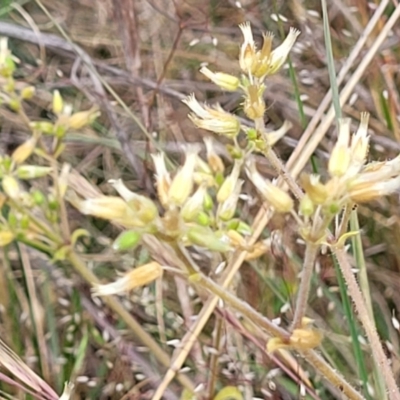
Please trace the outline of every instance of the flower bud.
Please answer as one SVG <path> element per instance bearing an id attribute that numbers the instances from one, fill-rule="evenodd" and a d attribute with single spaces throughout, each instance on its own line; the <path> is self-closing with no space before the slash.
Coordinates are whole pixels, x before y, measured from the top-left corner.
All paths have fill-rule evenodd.
<path id="1" fill-rule="evenodd" d="M 202 129 L 208 130 L 231 138 L 237 136 L 241 128 L 239 120 L 233 115 L 225 111 L 218 105 L 216 105 L 212 108 L 208 106 L 201 106 L 192 94 L 182 101 L 195 113 L 188 116 L 196 126 Z"/>
<path id="2" fill-rule="evenodd" d="M 102 285 L 100 284 L 93 284 L 92 293 L 93 296 L 106 296 L 116 294 L 121 294 L 128 291 L 138 287 L 143 286 L 153 281 L 158 278 L 162 275 L 162 269 L 161 265 L 156 262 L 152 262 L 136 268 L 124 275 L 123 277 L 112 283 Z"/>
<path id="3" fill-rule="evenodd" d="M 36 189 L 32 192 L 32 197 L 34 204 L 40 206 L 44 204 L 46 200 L 45 195 L 40 190 Z"/>
<path id="4" fill-rule="evenodd" d="M 86 215 L 90 215 L 101 218 L 114 221 L 128 228 L 143 228 L 148 227 L 149 223 L 153 221 L 157 215 L 157 209 L 152 201 L 146 198 L 147 202 L 141 201 L 143 196 L 140 196 L 127 202 L 118 197 L 110 196 L 102 196 L 85 200 L 81 200 L 75 195 L 69 193 L 68 200 L 82 213 Z"/>
<path id="5" fill-rule="evenodd" d="M 238 232 L 242 235 L 247 236 L 251 235 L 253 233 L 252 229 L 249 225 L 242 221 L 238 219 L 232 219 L 227 223 L 227 227 L 228 229 L 232 229 Z"/>
<path id="6" fill-rule="evenodd" d="M 47 175 L 52 171 L 51 167 L 38 166 L 34 165 L 20 165 L 16 170 L 16 174 L 18 178 L 26 180 L 38 178 L 43 177 Z"/>
<path id="7" fill-rule="evenodd" d="M 330 194 L 327 189 L 325 185 L 320 182 L 320 178 L 318 175 L 314 175 L 302 174 L 300 177 L 301 186 L 314 204 L 320 205 L 325 203 L 327 199 Z"/>
<path id="8" fill-rule="evenodd" d="M 247 23 L 240 24 L 239 27 L 241 29 L 244 39 L 244 41 L 240 48 L 239 63 L 241 70 L 247 74 L 251 73 L 257 64 L 256 48 L 252 33 L 251 27 L 249 22 L 245 22 Z"/>
<path id="9" fill-rule="evenodd" d="M 242 186 L 244 181 L 242 180 L 238 180 L 231 195 L 223 202 L 219 204 L 217 214 L 218 218 L 224 221 L 230 220 L 234 215 L 236 211 L 237 205 L 241 191 Z"/>
<path id="10" fill-rule="evenodd" d="M 211 225 L 212 220 L 209 215 L 204 212 L 199 212 L 196 217 L 196 221 L 195 222 L 201 226 L 202 226 L 206 227 Z"/>
<path id="11" fill-rule="evenodd" d="M 349 147 L 350 131 L 350 119 L 346 118 L 347 119 L 339 119 L 339 130 L 337 142 L 334 147 L 331 154 L 328 165 L 328 170 L 331 176 L 335 176 L 340 177 L 346 174 L 349 168 L 351 160 L 352 155 Z"/>
<path id="12" fill-rule="evenodd" d="M 114 250 L 119 251 L 125 251 L 133 249 L 137 246 L 141 239 L 142 235 L 138 232 L 134 230 L 129 230 L 121 233 L 114 242 L 112 246 Z"/>
<path id="13" fill-rule="evenodd" d="M 351 142 L 351 164 L 349 170 L 346 175 L 349 176 L 355 176 L 360 170 L 364 164 L 368 155 L 369 145 L 368 127 L 369 115 L 368 113 L 361 113 L 360 124 L 358 129 L 356 133 L 352 135 Z"/>
<path id="14" fill-rule="evenodd" d="M 257 76 L 271 75 L 277 72 L 282 66 L 285 62 L 289 53 L 295 42 L 300 33 L 297 29 L 291 28 L 290 29 L 289 33 L 282 44 L 272 51 L 268 60 L 265 64 L 264 68 L 260 67 L 259 71 Z"/>
<path id="15" fill-rule="evenodd" d="M 24 88 L 23 88 L 21 92 L 21 98 L 24 100 L 28 100 L 32 98 L 35 92 L 35 87 L 33 86 L 28 86 Z"/>
<path id="16" fill-rule="evenodd" d="M 161 203 L 165 208 L 168 203 L 168 191 L 171 183 L 171 179 L 166 167 L 164 157 L 164 153 L 157 153 L 159 154 L 152 155 L 153 161 L 155 167 L 156 177 L 156 183 L 158 196 Z"/>
<path id="17" fill-rule="evenodd" d="M 182 206 L 192 192 L 193 188 L 193 179 L 194 169 L 196 164 L 197 158 L 197 154 L 198 150 L 192 147 L 187 154 L 185 162 L 182 168 L 178 171 L 176 175 L 172 181 L 168 191 L 168 195 L 169 201 L 173 204 L 178 206 Z"/>
<path id="18" fill-rule="evenodd" d="M 18 181 L 12 176 L 11 175 L 7 175 L 3 177 L 2 183 L 3 189 L 7 196 L 12 199 L 17 199 L 21 193 L 21 189 L 20 189 Z"/>
<path id="19" fill-rule="evenodd" d="M 351 199 L 356 203 L 360 203 L 373 200 L 392 193 L 400 189 L 400 176 L 394 178 L 383 181 L 375 182 L 367 182 L 363 181 L 359 183 L 357 179 L 352 181 L 348 189 Z"/>
<path id="20" fill-rule="evenodd" d="M 0 40 L 0 76 L 6 77 L 7 78 L 12 76 L 12 75 L 15 70 L 15 64 L 13 60 L 10 52 L 8 48 L 8 39 L 5 37 L 1 37 Z"/>
<path id="21" fill-rule="evenodd" d="M 87 125 L 91 124 L 94 120 L 96 118 L 99 116 L 99 112 L 97 111 L 95 107 L 92 108 L 92 109 L 85 111 L 78 112 L 71 115 L 68 119 L 68 126 L 73 129 L 77 130 L 82 128 Z"/>
<path id="22" fill-rule="evenodd" d="M 15 236 L 11 231 L 6 230 L 4 231 L 0 231 L 0 247 L 6 246 L 7 245 L 13 241 Z"/>
<path id="23" fill-rule="evenodd" d="M 254 162 L 250 162 L 246 167 L 247 174 L 257 189 L 268 203 L 278 212 L 286 213 L 291 211 L 294 207 L 294 203 L 291 197 L 284 191 L 278 187 L 274 185 L 268 180 L 264 178 L 260 175 L 256 169 Z"/>
<path id="24" fill-rule="evenodd" d="M 217 199 L 218 203 L 222 203 L 226 201 L 234 192 L 237 185 L 240 172 L 242 164 L 242 160 L 235 159 L 234 166 L 230 175 L 225 179 L 217 193 Z"/>
<path id="25" fill-rule="evenodd" d="M 50 134 L 50 135 L 54 134 L 54 124 L 50 122 L 46 121 L 34 121 L 29 124 L 32 130 L 33 130 L 46 134 Z"/>
<path id="26" fill-rule="evenodd" d="M 301 200 L 300 201 L 299 210 L 301 215 L 308 217 L 312 215 L 314 211 L 315 208 L 313 203 L 308 194 L 305 194 Z"/>
<path id="27" fill-rule="evenodd" d="M 207 192 L 207 188 L 203 183 L 196 191 L 185 203 L 181 210 L 181 216 L 186 222 L 190 221 L 194 221 L 198 214 L 203 210 L 205 198 Z"/>
<path id="28" fill-rule="evenodd" d="M 214 173 L 215 174 L 219 173 L 223 173 L 225 168 L 224 164 L 221 158 L 216 152 L 214 148 L 214 142 L 212 138 L 208 137 L 204 138 L 207 154 L 207 160 L 209 165 Z"/>
<path id="29" fill-rule="evenodd" d="M 21 103 L 20 99 L 16 98 L 11 98 L 8 103 L 9 108 L 14 111 L 17 112 L 19 112 L 21 109 Z"/>
<path id="30" fill-rule="evenodd" d="M 220 72 L 214 73 L 206 67 L 201 67 L 200 72 L 210 79 L 213 82 L 222 89 L 225 90 L 232 91 L 236 91 L 238 87 L 240 82 L 238 78 L 232 75 Z"/>
<path id="31" fill-rule="evenodd" d="M 200 246 L 212 251 L 222 252 L 226 252 L 231 250 L 228 240 L 218 236 L 215 232 L 208 228 L 201 226 L 195 226 L 188 229 L 187 238 L 191 244 Z"/>
<path id="32" fill-rule="evenodd" d="M 54 114 L 58 115 L 62 113 L 64 108 L 64 105 L 62 97 L 59 91 L 57 90 L 55 90 L 53 94 L 52 106 L 52 110 Z"/>
<path id="33" fill-rule="evenodd" d="M 11 157 L 13 161 L 17 164 L 21 164 L 22 163 L 31 155 L 34 150 L 36 146 L 37 141 L 35 137 L 31 136 L 33 137 L 30 138 L 15 149 Z"/>

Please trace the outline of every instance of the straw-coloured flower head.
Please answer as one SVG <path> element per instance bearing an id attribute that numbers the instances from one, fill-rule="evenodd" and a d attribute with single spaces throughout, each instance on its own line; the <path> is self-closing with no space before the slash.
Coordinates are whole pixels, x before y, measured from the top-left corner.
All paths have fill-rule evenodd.
<path id="1" fill-rule="evenodd" d="M 241 189 L 244 181 L 242 180 L 237 180 L 233 191 L 227 199 L 223 202 L 218 204 L 218 208 L 217 215 L 219 219 L 226 221 L 230 220 L 234 215 L 236 211 L 237 207 L 238 200 L 241 193 Z"/>
<path id="2" fill-rule="evenodd" d="M 116 180 L 111 180 L 109 181 L 122 198 L 124 199 L 131 213 L 135 215 L 136 222 L 131 220 L 132 224 L 136 223 L 137 225 L 132 226 L 145 226 L 154 220 L 158 215 L 158 210 L 156 206 L 152 200 L 145 196 L 139 195 L 129 190 L 124 184 L 121 179 Z"/>
<path id="3" fill-rule="evenodd" d="M 74 129 L 80 129 L 87 125 L 91 124 L 99 115 L 100 114 L 96 108 L 97 107 L 94 107 L 90 109 L 90 110 L 77 112 L 71 115 L 68 119 L 68 127 Z"/>
<path id="4" fill-rule="evenodd" d="M 291 197 L 284 191 L 275 185 L 267 179 L 263 178 L 257 170 L 254 162 L 248 162 L 246 166 L 246 172 L 248 176 L 254 185 L 266 201 L 278 212 L 286 213 L 291 211 L 294 207 L 294 203 Z"/>
<path id="5" fill-rule="evenodd" d="M 373 200 L 392 193 L 400 189 L 400 176 L 398 176 L 393 178 L 382 181 L 374 181 L 368 182 L 364 180 L 360 183 L 356 178 L 349 187 L 349 195 L 355 203 L 361 203 Z"/>
<path id="6" fill-rule="evenodd" d="M 356 133 L 352 135 L 350 148 L 351 152 L 351 164 L 346 176 L 352 176 L 358 173 L 364 164 L 366 160 L 368 154 L 369 146 L 368 123 L 369 119 L 369 114 L 364 112 L 365 113 L 361 113 L 360 124 L 358 129 Z"/>
<path id="7" fill-rule="evenodd" d="M 30 138 L 15 149 L 11 157 L 13 161 L 17 164 L 21 164 L 22 163 L 31 155 L 34 150 L 36 146 L 37 140 L 33 135 L 31 138 Z"/>
<path id="8" fill-rule="evenodd" d="M 303 173 L 300 177 L 301 186 L 308 196 L 312 203 L 319 205 L 324 204 L 328 198 L 330 194 L 324 184 L 320 182 L 320 176 L 315 174 L 311 175 Z"/>
<path id="9" fill-rule="evenodd" d="M 64 103 L 61 95 L 59 91 L 57 90 L 55 90 L 53 94 L 52 105 L 52 110 L 54 114 L 58 115 L 62 113 L 64 108 Z"/>
<path id="10" fill-rule="evenodd" d="M 192 94 L 182 101 L 194 112 L 188 116 L 196 126 L 202 129 L 210 131 L 229 137 L 236 137 L 240 130 L 240 122 L 235 116 L 223 110 L 218 104 L 213 107 L 210 107 L 206 105 L 201 105 Z"/>
<path id="11" fill-rule="evenodd" d="M 286 60 L 291 49 L 300 33 L 300 31 L 291 27 L 289 33 L 285 39 L 283 43 L 271 52 L 270 58 L 267 64 L 267 67 L 264 72 L 262 69 L 258 72 L 263 76 L 267 75 L 271 75 L 275 73 L 282 67 Z"/>
<path id="12" fill-rule="evenodd" d="M 239 176 L 242 164 L 242 160 L 235 160 L 233 168 L 230 175 L 228 176 L 222 184 L 217 194 L 217 199 L 218 203 L 223 203 L 234 193 L 237 186 Z"/>
<path id="13" fill-rule="evenodd" d="M 15 200 L 16 199 L 22 194 L 22 191 L 18 182 L 15 178 L 16 177 L 9 175 L 7 175 L 3 177 L 2 182 L 2 186 L 4 191 L 8 197 Z"/>
<path id="14" fill-rule="evenodd" d="M 339 119 L 339 129 L 338 138 L 336 143 L 332 151 L 329 161 L 328 166 L 328 170 L 331 176 L 335 176 L 339 177 L 345 175 L 350 165 L 351 161 L 351 152 L 349 147 L 350 135 L 350 119 L 346 118 L 347 119 Z"/>
<path id="15" fill-rule="evenodd" d="M 208 137 L 207 137 L 203 139 L 206 147 L 208 164 L 212 170 L 215 174 L 219 173 L 223 173 L 225 168 L 224 164 L 221 158 L 216 152 L 214 146 L 214 142 L 212 138 Z"/>
<path id="16" fill-rule="evenodd" d="M 291 27 L 289 33 L 282 44 L 275 49 L 271 51 L 273 34 L 267 33 L 263 35 L 263 45 L 260 51 L 257 51 L 250 25 L 249 22 L 239 25 L 244 37 L 244 41 L 240 50 L 239 63 L 242 70 L 245 73 L 262 79 L 267 76 L 276 73 L 283 65 L 300 32 Z"/>
<path id="17" fill-rule="evenodd" d="M 249 22 L 245 22 L 247 23 L 240 24 L 239 27 L 241 29 L 244 39 L 244 41 L 240 48 L 239 65 L 243 72 L 247 73 L 251 73 L 253 69 L 257 64 L 256 47 L 253 37 L 251 27 Z"/>
<path id="18" fill-rule="evenodd" d="M 198 188 L 194 194 L 190 197 L 188 199 L 185 203 L 181 210 L 181 215 L 185 221 L 194 221 L 200 212 L 202 212 L 204 208 L 205 199 L 207 194 L 207 187 L 204 183 L 198 187 Z"/>
<path id="19" fill-rule="evenodd" d="M 198 148 L 189 148 L 187 153 L 185 162 L 172 181 L 168 193 L 168 198 L 171 205 L 182 206 L 188 198 L 193 191 L 194 177 L 194 172 L 197 161 Z"/>
<path id="20" fill-rule="evenodd" d="M 161 276 L 163 270 L 161 265 L 156 262 L 152 262 L 136 268 L 126 274 L 122 277 L 116 281 L 112 283 L 102 285 L 94 284 L 92 290 L 92 296 L 105 296 L 117 294 L 121 294 L 131 290 L 135 288 L 143 286 L 153 281 Z"/>
<path id="21" fill-rule="evenodd" d="M 171 182 L 171 179 L 165 164 L 164 153 L 157 153 L 159 154 L 152 155 L 153 161 L 155 167 L 156 177 L 156 184 L 158 196 L 161 203 L 164 207 L 168 204 L 168 193 Z"/>

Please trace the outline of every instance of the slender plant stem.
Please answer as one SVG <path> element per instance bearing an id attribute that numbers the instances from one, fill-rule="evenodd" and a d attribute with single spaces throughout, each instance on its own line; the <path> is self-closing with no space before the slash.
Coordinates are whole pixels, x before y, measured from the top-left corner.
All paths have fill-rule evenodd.
<path id="1" fill-rule="evenodd" d="M 335 255 L 337 259 L 348 288 L 351 297 L 354 303 L 360 320 L 365 330 L 374 360 L 381 370 L 386 384 L 389 399 L 394 400 L 400 399 L 400 392 L 395 380 L 393 373 L 390 367 L 389 362 L 385 355 L 374 323 L 369 316 L 368 310 L 364 299 L 358 284 L 354 275 L 346 253 L 343 246 L 335 249 Z"/>
<path id="2" fill-rule="evenodd" d="M 296 305 L 293 322 L 292 323 L 291 330 L 293 330 L 301 327 L 302 320 L 306 313 L 313 271 L 315 262 L 318 252 L 320 245 L 313 243 L 307 243 L 305 254 L 304 262 L 301 274 L 301 278 L 296 303 Z"/>
<path id="3" fill-rule="evenodd" d="M 103 300 L 126 324 L 140 341 L 149 349 L 151 354 L 162 364 L 167 367 L 171 365 L 171 360 L 168 354 L 163 351 L 156 342 L 140 325 L 117 299 L 111 296 L 103 297 Z M 96 276 L 88 269 L 75 252 L 71 250 L 68 254 L 67 258 L 74 268 L 89 284 L 100 283 Z M 194 385 L 187 376 L 181 374 L 177 374 L 177 380 L 186 388 L 192 392 L 194 389 Z"/>
<path id="4" fill-rule="evenodd" d="M 261 135 L 264 139 L 267 147 L 263 154 L 267 158 L 274 168 L 279 175 L 281 176 L 297 199 L 301 199 L 304 195 L 301 189 L 296 182 L 292 177 L 286 167 L 282 162 L 268 143 L 268 135 L 265 131 L 265 126 L 263 118 L 257 118 L 255 121 L 255 125 L 256 129 Z"/>
<path id="5" fill-rule="evenodd" d="M 297 199 L 301 199 L 304 195 L 302 190 L 297 184 L 286 167 L 279 158 L 273 150 L 274 149 L 268 149 L 264 154 L 266 157 L 286 183 L 291 191 Z"/>
<path id="6" fill-rule="evenodd" d="M 280 338 L 284 341 L 289 341 L 290 335 L 287 331 L 278 326 L 255 310 L 247 303 L 241 300 L 216 283 L 212 280 L 200 273 L 199 273 L 194 277 L 193 282 L 205 288 L 228 304 L 233 309 L 240 312 L 244 317 L 248 319 L 257 326 L 263 329 L 271 336 Z"/>
<path id="7" fill-rule="evenodd" d="M 321 376 L 339 389 L 348 399 L 353 400 L 364 400 L 364 397 L 358 392 L 335 370 L 327 363 L 325 361 L 318 353 L 313 350 L 308 350 L 300 352 L 305 358 Z"/>

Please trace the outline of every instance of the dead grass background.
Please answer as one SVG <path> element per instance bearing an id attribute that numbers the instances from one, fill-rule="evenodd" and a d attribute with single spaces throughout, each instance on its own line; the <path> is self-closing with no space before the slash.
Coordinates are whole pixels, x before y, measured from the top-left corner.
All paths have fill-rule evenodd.
<path id="1" fill-rule="evenodd" d="M 68 162 L 103 193 L 110 193 L 108 179 L 120 177 L 139 192 L 153 196 L 153 171 L 150 154 L 162 148 L 173 160 L 183 160 L 182 143 L 201 142 L 205 132 L 199 132 L 187 119 L 187 109 L 179 100 L 192 92 L 211 103 L 218 102 L 231 111 L 239 111 L 241 95 L 221 92 L 198 73 L 201 63 L 207 63 L 215 70 L 238 73 L 237 58 L 241 36 L 237 24 L 249 20 L 261 39 L 262 31 L 271 30 L 280 38 L 278 17 L 285 32 L 291 25 L 303 31 L 291 55 L 307 121 L 312 117 L 329 88 L 319 1 L 241 1 L 215 0 L 198 1 L 136 0 L 90 0 L 41 1 L 53 21 L 36 1 L 4 1 L 0 5 L 0 35 L 10 36 L 10 48 L 20 60 L 20 81 L 35 85 L 38 90 L 28 107 L 29 116 L 44 117 L 54 89 L 60 89 L 64 97 L 76 107 L 87 108 L 96 103 L 102 113 L 97 123 L 83 132 L 69 134 L 63 161 Z M 90 298 L 89 287 L 66 265 L 54 265 L 36 252 L 28 251 L 36 293 L 35 300 L 28 295 L 18 267 L 22 254 L 10 249 L 2 253 L 0 280 L 1 325 L 0 336 L 60 394 L 64 381 L 72 378 L 77 383 L 75 398 L 149 398 L 165 371 L 106 306 Z M 191 370 L 187 374 L 195 385 L 207 382 L 213 352 L 212 327 L 219 322 L 226 337 L 216 378 L 219 384 L 250 387 L 257 398 L 300 399 L 299 384 L 308 380 L 302 374 L 301 359 L 290 375 L 276 372 L 277 364 L 254 344 L 251 332 L 244 332 L 223 314 L 216 314 L 200 336 L 185 365 Z M 398 372 L 399 334 L 392 321 L 400 309 L 399 250 L 400 246 L 398 194 L 359 209 L 363 238 L 378 329 Z M 372 134 L 371 154 L 378 160 L 389 159 L 399 152 L 400 25 L 398 24 L 358 83 L 351 99 L 343 108 L 344 114 L 357 121 L 361 111 L 369 111 Z M 295 228 L 277 216 L 268 227 L 272 240 L 272 253 L 244 266 L 236 282 L 241 296 L 268 317 L 285 319 L 293 301 L 301 252 L 296 242 Z M 123 304 L 160 343 L 167 352 L 172 353 L 174 342 L 190 328 L 191 319 L 200 307 L 185 287 L 167 279 L 160 290 L 153 288 L 135 292 L 123 299 Z M 328 332 L 324 352 L 350 381 L 356 381 L 354 362 L 339 297 L 336 293 L 337 284 L 330 258 L 321 256 L 309 313 Z M 109 245 L 118 233 L 118 229 L 103 222 L 87 220 L 71 209 L 71 225 L 88 229 L 94 238 L 82 241 L 80 250 L 95 273 L 103 279 L 113 279 L 114 271 L 130 268 L 133 259 L 147 259 L 145 251 L 121 256 L 111 252 Z M 277 128 L 287 118 L 294 126 L 276 148 L 281 158 L 287 160 L 305 129 L 294 96 L 294 84 L 286 70 L 268 79 L 266 122 L 269 129 Z M 355 44 L 378 3 L 361 0 L 338 0 L 328 3 L 337 71 Z M 23 124 L 11 111 L 0 107 L 0 152 L 8 154 L 28 137 Z M 308 396 L 322 399 L 341 398 L 337 388 L 326 388 L 311 370 L 313 385 Z M 323 168 L 335 134 L 332 128 L 322 139 L 315 154 L 315 162 Z M 162 343 L 155 305 L 162 300 L 166 343 Z M 165 398 L 179 398 L 181 388 L 176 381 L 165 394 Z M 41 342 L 46 344 L 44 370 L 37 367 Z M 90 65 L 95 67 L 103 82 L 109 85 L 117 96 L 103 89 L 98 79 L 90 70 Z M 256 203 L 241 210 L 251 221 L 257 210 Z M 40 319 L 33 324 L 29 317 L 29 306 L 37 308 Z M 265 175 L 274 176 L 274 170 L 260 159 Z M 229 161 L 221 139 L 220 153 Z M 10 393 L 11 388 L 3 384 L 1 389 Z M 378 28 L 366 46 L 371 46 Z M 82 358 L 80 365 L 76 363 L 78 353 Z M 384 27 L 388 14 L 379 23 Z M 64 38 L 57 25 L 67 33 Z M 14 396 L 23 397 L 22 393 L 14 392 Z"/>

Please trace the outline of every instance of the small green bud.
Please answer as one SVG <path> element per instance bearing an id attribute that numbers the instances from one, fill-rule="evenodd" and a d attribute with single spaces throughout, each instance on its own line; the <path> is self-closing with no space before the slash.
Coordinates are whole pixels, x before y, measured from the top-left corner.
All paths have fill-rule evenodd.
<path id="1" fill-rule="evenodd" d="M 55 127 L 54 131 L 54 135 L 58 138 L 63 138 L 67 130 L 66 126 L 65 126 L 61 124 L 57 124 Z"/>
<path id="2" fill-rule="evenodd" d="M 252 141 L 257 139 L 258 138 L 258 134 L 256 129 L 252 128 L 248 128 L 245 130 L 248 140 Z"/>
<path id="3" fill-rule="evenodd" d="M 238 220 L 237 226 L 233 229 L 242 235 L 244 236 L 248 236 L 252 234 L 253 233 L 252 229 L 249 225 L 242 221 Z"/>
<path id="4" fill-rule="evenodd" d="M 36 205 L 40 206 L 40 205 L 44 204 L 45 200 L 45 197 L 43 193 L 39 190 L 34 190 L 32 193 L 32 198 L 35 204 Z"/>
<path id="5" fill-rule="evenodd" d="M 56 198 L 52 197 L 54 196 L 49 196 L 48 201 L 49 210 L 54 211 L 59 209 L 59 203 Z"/>
<path id="6" fill-rule="evenodd" d="M 301 200 L 300 202 L 299 209 L 301 215 L 308 217 L 312 215 L 315 209 L 314 204 L 308 194 L 305 194 Z"/>
<path id="7" fill-rule="evenodd" d="M 201 212 L 197 214 L 196 221 L 199 225 L 204 226 L 210 226 L 211 222 L 211 219 L 209 215 L 208 216 L 205 212 Z"/>
<path id="8" fill-rule="evenodd" d="M 54 133 L 54 127 L 53 123 L 46 121 L 35 121 L 30 123 L 30 127 L 34 130 L 45 134 L 53 135 Z"/>
<path id="9" fill-rule="evenodd" d="M 128 230 L 121 233 L 114 242 L 112 246 L 114 250 L 119 251 L 125 251 L 133 249 L 137 246 L 141 239 L 142 235 L 136 231 L 132 230 Z"/>
<path id="10" fill-rule="evenodd" d="M 204 210 L 209 211 L 213 209 L 214 203 L 213 205 L 213 200 L 210 194 L 208 193 L 207 192 L 204 198 L 203 205 Z"/>
<path id="11" fill-rule="evenodd" d="M 21 219 L 20 220 L 20 228 L 24 230 L 28 229 L 30 224 L 30 219 L 27 215 L 23 215 Z"/>

